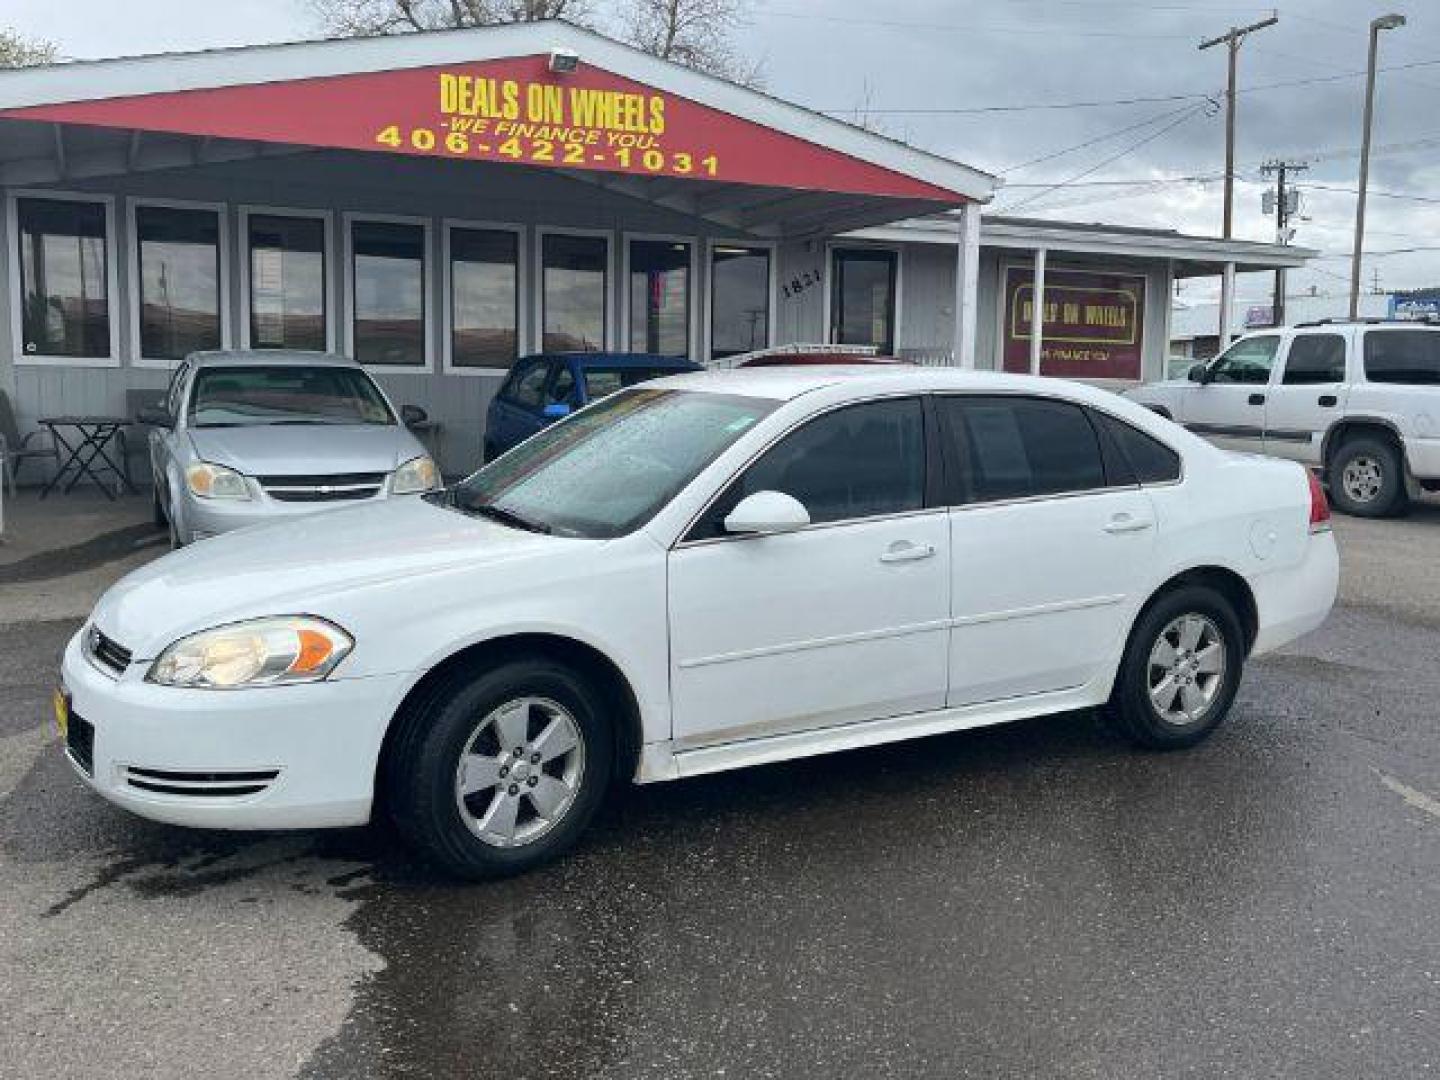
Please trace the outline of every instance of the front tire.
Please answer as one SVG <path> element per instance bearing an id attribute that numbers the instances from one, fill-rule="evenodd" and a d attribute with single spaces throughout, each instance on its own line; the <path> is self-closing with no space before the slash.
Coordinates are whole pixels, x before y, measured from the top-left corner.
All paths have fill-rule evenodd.
<path id="1" fill-rule="evenodd" d="M 402 715 L 382 772 L 385 802 L 402 837 L 422 855 L 455 877 L 476 880 L 508 876 L 548 862 L 571 846 L 588 825 L 605 795 L 613 769 L 614 744 L 599 696 L 576 672 L 552 661 L 536 658 L 515 660 L 449 681 Z"/>
<path id="2" fill-rule="evenodd" d="M 1381 439 L 1368 437 L 1357 437 L 1344 442 L 1334 454 L 1327 470 L 1327 480 L 1331 499 L 1336 509 L 1353 516 L 1377 518 L 1396 515 L 1404 512 L 1408 505 L 1405 483 L 1403 458 L 1394 445 Z"/>
<path id="3" fill-rule="evenodd" d="M 1120 667 L 1108 709 L 1124 733 L 1136 744 L 1147 749 L 1168 750 L 1193 746 L 1209 736 L 1226 717 L 1237 692 L 1246 653 L 1243 628 L 1230 602 L 1221 593 L 1204 586 L 1183 586 L 1161 596 L 1144 611 L 1134 627 Z"/>

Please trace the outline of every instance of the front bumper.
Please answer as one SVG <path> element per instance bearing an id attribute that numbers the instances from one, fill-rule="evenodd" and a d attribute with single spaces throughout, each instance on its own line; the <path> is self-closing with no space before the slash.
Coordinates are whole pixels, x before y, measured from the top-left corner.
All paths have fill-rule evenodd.
<path id="1" fill-rule="evenodd" d="M 249 526 L 348 507 L 365 505 L 392 498 L 411 498 L 415 495 L 391 496 L 386 488 L 376 495 L 365 499 L 322 501 L 305 501 L 289 502 L 271 498 L 260 492 L 248 500 L 201 499 L 187 492 L 182 496 L 181 517 L 184 543 L 188 543 Z"/>
<path id="2" fill-rule="evenodd" d="M 98 669 L 84 653 L 78 633 L 66 647 L 61 674 L 74 714 L 93 726 L 92 775 L 69 757 L 78 774 L 104 798 L 145 818 L 179 825 L 225 829 L 281 829 L 363 825 L 370 818 L 377 761 L 385 730 L 411 680 L 404 673 L 288 686 L 226 691 L 176 689 L 144 682 L 149 661 L 137 661 L 117 678 Z M 226 781 L 237 774 L 248 778 L 245 783 Z"/>

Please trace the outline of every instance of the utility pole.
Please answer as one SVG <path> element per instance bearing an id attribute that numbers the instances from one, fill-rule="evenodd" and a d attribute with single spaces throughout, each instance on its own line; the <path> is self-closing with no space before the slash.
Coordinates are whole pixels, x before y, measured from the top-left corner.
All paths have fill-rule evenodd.
<path id="1" fill-rule="evenodd" d="M 1370 22 L 1366 91 L 1363 116 L 1363 128 L 1355 231 L 1353 248 L 1349 314 L 1351 320 L 1358 318 L 1358 312 L 1369 167 L 1375 91 L 1376 67 L 1379 35 L 1381 31 L 1397 29 L 1406 25 L 1405 15 L 1391 13 L 1378 17 Z"/>
<path id="2" fill-rule="evenodd" d="M 1287 226 L 1291 216 L 1299 207 L 1299 193 L 1287 187 L 1287 178 L 1290 173 L 1308 170 L 1307 163 L 1272 160 L 1261 165 L 1261 176 L 1276 176 L 1276 190 L 1272 193 L 1266 192 L 1267 199 L 1273 196 L 1277 243 L 1284 245 L 1289 243 L 1292 235 Z M 1285 325 L 1286 271 L 1278 267 L 1275 271 L 1274 297 L 1272 306 L 1273 320 L 1277 327 Z"/>
<path id="3" fill-rule="evenodd" d="M 1226 99 L 1226 157 L 1224 185 L 1223 237 L 1229 239 L 1232 235 L 1233 213 L 1233 196 L 1238 49 L 1248 34 L 1276 24 L 1278 20 L 1278 12 L 1273 12 L 1270 17 L 1243 27 L 1231 27 L 1227 33 L 1200 43 L 1199 48 L 1201 52 L 1224 43 L 1228 48 L 1228 77 Z"/>

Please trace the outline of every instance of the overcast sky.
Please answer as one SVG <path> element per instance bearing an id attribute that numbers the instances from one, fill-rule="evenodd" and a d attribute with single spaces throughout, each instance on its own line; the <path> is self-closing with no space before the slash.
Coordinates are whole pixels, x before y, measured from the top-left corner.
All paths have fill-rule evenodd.
<path id="1" fill-rule="evenodd" d="M 1197 50 L 1199 40 L 1269 15 L 1270 6 L 1196 0 L 996 0 L 987 4 L 950 0 L 777 0 L 756 3 L 741 46 L 763 60 L 770 91 L 819 110 L 863 110 L 881 131 L 1006 177 L 996 209 L 1079 220 L 1163 227 L 1219 235 L 1224 114 L 1198 97 L 1080 108 L 952 113 L 932 110 L 977 109 L 1189 95 L 1218 95 L 1224 86 L 1225 49 Z M 1297 0 L 1279 7 L 1280 23 L 1249 38 L 1242 54 L 1239 105 L 1236 235 L 1269 240 L 1275 227 L 1261 212 L 1260 163 L 1277 156 L 1312 162 L 1300 183 L 1306 199 L 1295 242 L 1323 250 L 1315 269 L 1292 276 L 1291 287 L 1344 293 L 1352 235 L 1368 22 L 1391 9 L 1408 15 L 1409 26 L 1383 34 L 1366 250 L 1377 253 L 1434 245 L 1436 251 L 1377 255 L 1366 261 L 1366 285 L 1376 270 L 1385 289 L 1440 284 L 1440 1 Z M 322 34 L 304 0 L 68 0 L 4 0 L 0 23 L 55 41 L 64 55 L 81 58 L 307 38 Z M 1264 299 L 1269 279 L 1257 275 L 1241 284 L 1241 301 Z M 1094 145 L 1021 168 L 1022 163 L 1095 139 Z M 1188 292 L 1197 299 L 1214 288 L 1204 281 Z M 1054 192 L 1043 187 L 1089 173 Z"/>

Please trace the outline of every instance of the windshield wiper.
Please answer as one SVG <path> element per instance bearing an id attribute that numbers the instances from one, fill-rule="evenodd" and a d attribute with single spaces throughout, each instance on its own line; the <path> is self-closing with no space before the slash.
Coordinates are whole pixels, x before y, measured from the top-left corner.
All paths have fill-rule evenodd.
<path id="1" fill-rule="evenodd" d="M 547 535 L 553 532 L 551 526 L 531 519 L 492 503 L 475 503 L 460 507 L 465 510 L 491 519 L 514 528 Z M 460 506 L 457 499 L 452 505 Z"/>

